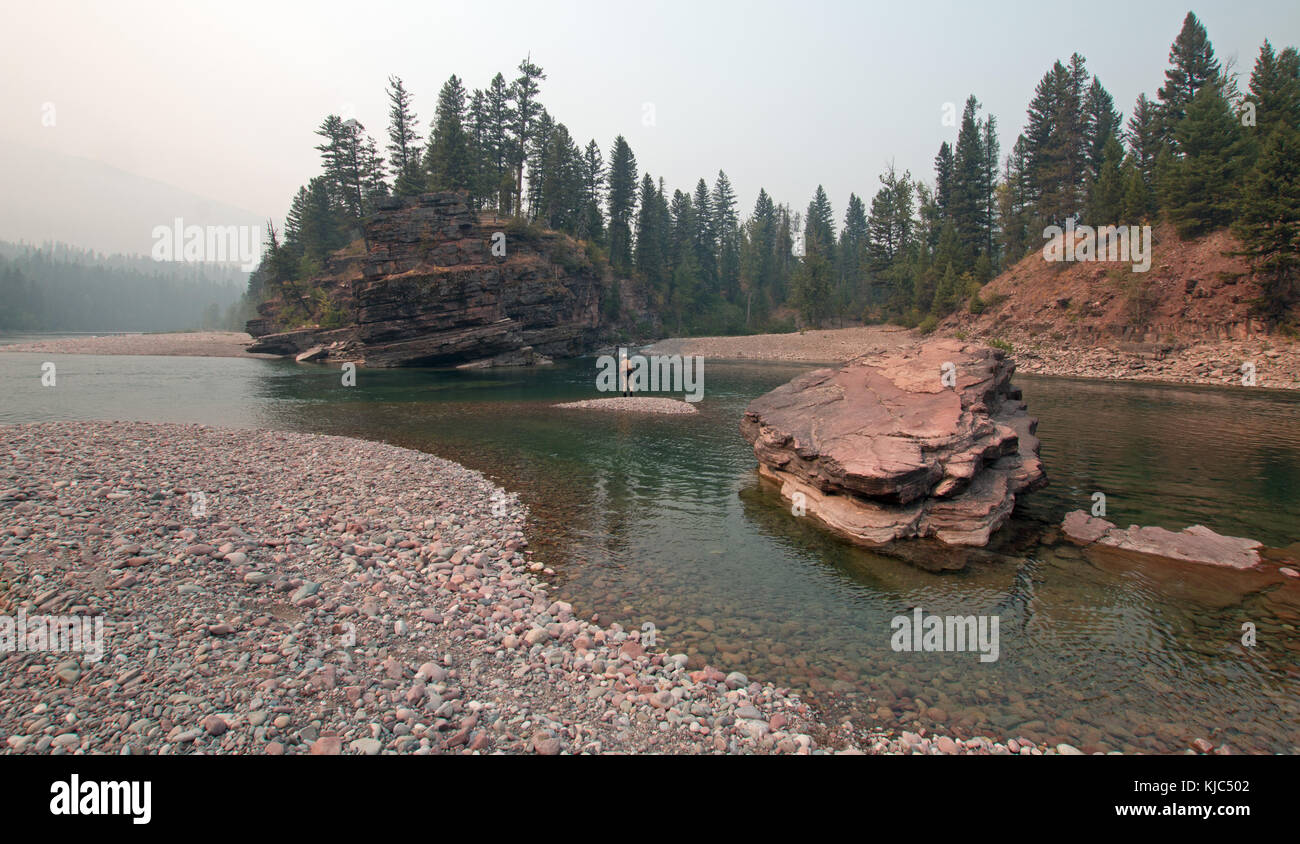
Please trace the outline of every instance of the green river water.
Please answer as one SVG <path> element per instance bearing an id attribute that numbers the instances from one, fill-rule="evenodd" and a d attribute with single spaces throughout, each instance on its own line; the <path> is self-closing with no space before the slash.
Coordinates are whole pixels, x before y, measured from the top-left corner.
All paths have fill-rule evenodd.
<path id="1" fill-rule="evenodd" d="M 1179 752 L 1198 736 L 1244 751 L 1300 753 L 1300 583 L 1248 573 L 1091 560 L 1059 538 L 1056 527 L 1067 510 L 1090 507 L 1093 492 L 1105 492 L 1111 521 L 1179 528 L 1196 523 L 1279 547 L 1300 541 L 1300 393 L 1017 377 L 1039 429 L 1050 486 L 1023 498 L 1011 523 L 961 571 L 935 572 L 927 554 L 911 562 L 848 546 L 794 515 L 757 477 L 752 453 L 736 429 L 746 403 L 811 366 L 708 361 L 699 415 L 667 417 L 553 410 L 554 402 L 594 397 L 594 358 L 526 371 L 360 370 L 356 387 L 342 387 L 337 369 L 273 361 L 206 358 L 58 356 L 58 387 L 40 387 L 40 364 L 51 355 L 0 354 L 0 423 L 89 418 L 195 422 L 235 427 L 257 426 L 357 436 L 429 451 L 483 471 L 530 506 L 532 551 L 555 570 L 556 589 L 583 614 L 638 628 L 652 623 L 662 646 L 756 678 L 801 689 L 833 718 L 904 729 L 939 728 L 954 734 L 1069 742 L 1085 749 Z M 917 606 L 938 614 L 994 614 L 1000 618 L 1000 659 L 987 664 L 972 653 L 895 653 L 890 647 L 890 619 Z M 1241 644 L 1244 623 L 1256 625 L 1257 645 Z"/>

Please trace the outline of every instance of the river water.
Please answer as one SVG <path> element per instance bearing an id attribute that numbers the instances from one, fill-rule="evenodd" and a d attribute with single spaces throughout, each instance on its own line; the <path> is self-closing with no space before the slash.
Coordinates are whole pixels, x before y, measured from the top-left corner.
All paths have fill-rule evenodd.
<path id="1" fill-rule="evenodd" d="M 356 387 L 343 387 L 337 369 L 276 361 L 206 358 L 57 356 L 57 386 L 41 387 L 41 364 L 51 356 L 0 353 L 0 423 L 89 418 L 187 422 L 345 434 L 426 450 L 484 471 L 530 506 L 532 551 L 555 569 L 557 589 L 583 614 L 639 628 L 652 623 L 661 646 L 759 679 L 799 688 L 836 719 L 903 729 L 938 728 L 959 736 L 1025 737 L 1103 750 L 1178 752 L 1199 736 L 1240 751 L 1300 753 L 1300 583 L 1250 573 L 1086 558 L 1055 531 L 1065 511 L 1091 508 L 1093 492 L 1104 492 L 1110 521 L 1179 528 L 1196 523 L 1279 547 L 1300 541 L 1300 393 L 1016 377 L 1036 417 L 1051 485 L 1024 498 L 1011 523 L 961 571 L 938 571 L 930 547 L 912 562 L 844 545 L 793 514 L 755 474 L 755 460 L 736 428 L 746 403 L 811 366 L 708 361 L 699 415 L 664 417 L 553 410 L 552 403 L 593 397 L 593 358 L 534 370 L 460 371 L 419 370 L 359 371 Z M 999 659 L 982 663 L 974 653 L 897 653 L 890 648 L 891 619 L 918 606 L 927 613 L 998 616 Z M 1256 645 L 1242 645 L 1244 624 L 1255 625 Z"/>

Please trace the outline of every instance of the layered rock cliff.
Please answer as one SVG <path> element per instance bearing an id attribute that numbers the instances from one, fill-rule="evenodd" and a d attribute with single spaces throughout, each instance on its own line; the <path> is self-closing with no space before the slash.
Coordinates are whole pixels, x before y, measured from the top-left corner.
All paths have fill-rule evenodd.
<path id="1" fill-rule="evenodd" d="M 544 363 L 549 357 L 578 355 L 593 348 L 601 322 L 603 275 L 582 244 L 560 233 L 541 231 L 513 220 L 479 219 L 459 193 L 439 193 L 385 200 L 365 225 L 364 251 L 353 258 L 338 253 L 326 267 L 328 274 L 312 281 L 314 302 L 324 301 L 332 319 L 323 325 L 293 325 L 290 315 L 302 312 L 288 292 L 258 307 L 261 319 L 250 321 L 248 331 L 259 339 L 249 351 L 352 359 L 376 367 Z"/>

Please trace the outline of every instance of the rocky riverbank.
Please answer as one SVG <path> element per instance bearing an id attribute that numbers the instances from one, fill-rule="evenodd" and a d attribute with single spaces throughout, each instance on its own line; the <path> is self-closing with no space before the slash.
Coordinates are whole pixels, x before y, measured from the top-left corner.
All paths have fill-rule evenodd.
<path id="1" fill-rule="evenodd" d="M 769 361 L 839 363 L 865 355 L 892 351 L 919 343 L 922 337 L 916 332 L 894 326 L 861 326 L 838 329 L 814 330 L 784 334 L 765 334 L 711 337 L 671 338 L 654 343 L 643 353 L 663 355 L 699 355 L 706 358 Z"/>
<path id="2" fill-rule="evenodd" d="M 74 652 L 0 651 L 0 753 L 228 753 L 263 754 L 496 753 L 892 753 L 1051 754 L 1074 749 L 873 729 L 826 726 L 798 695 L 717 667 L 694 663 L 616 625 L 580 617 L 541 580 L 550 570 L 526 551 L 524 508 L 477 472 L 421 452 L 340 437 L 137 423 L 87 422 L 0 426 L 0 615 L 102 617 L 104 659 Z"/>
<path id="3" fill-rule="evenodd" d="M 245 332 L 211 331 L 146 334 L 125 334 L 67 337 L 0 345 L 0 352 L 38 353 L 80 355 L 138 355 L 228 357 L 264 357 L 250 354 L 245 350 L 253 338 Z"/>
<path id="4" fill-rule="evenodd" d="M 1066 345 L 1021 334 L 1011 334 L 1003 340 L 1009 343 L 1020 372 L 1043 375 L 1077 377 L 1107 380 L 1130 380 L 1300 390 L 1300 345 L 1278 339 L 1220 340 L 1180 345 L 1140 344 L 1103 345 L 1084 347 Z"/>
<path id="5" fill-rule="evenodd" d="M 1019 373 L 1107 380 L 1128 380 L 1232 386 L 1243 386 L 1243 364 L 1253 365 L 1254 387 L 1300 390 L 1300 344 L 1277 336 L 1239 340 L 1227 339 L 1175 343 L 1093 342 L 1082 344 L 1038 334 L 990 330 L 981 334 L 941 330 L 929 337 L 951 336 L 999 344 L 1008 349 Z M 651 346 L 647 354 L 693 354 L 721 360 L 760 360 L 819 363 L 841 363 L 863 355 L 889 353 L 917 345 L 927 338 L 914 331 L 892 326 L 865 326 L 784 334 L 666 339 Z"/>
<path id="6" fill-rule="evenodd" d="M 56 423 L 0 428 L 6 467 L 0 482 L 5 613 L 104 616 L 106 658 L 96 663 L 75 653 L 6 653 L 0 677 L 0 731 L 8 751 L 117 753 L 562 752 L 812 752 L 808 708 L 793 695 L 712 668 L 688 671 L 684 658 L 658 652 L 637 634 L 578 618 L 537 579 L 545 567 L 526 556 L 522 508 L 478 473 L 419 452 L 338 437 L 131 423 Z"/>

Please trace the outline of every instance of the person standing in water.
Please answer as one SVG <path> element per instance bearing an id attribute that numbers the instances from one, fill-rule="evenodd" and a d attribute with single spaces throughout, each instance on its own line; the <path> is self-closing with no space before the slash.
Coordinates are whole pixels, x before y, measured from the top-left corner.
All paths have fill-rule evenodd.
<path id="1" fill-rule="evenodd" d="M 633 367 L 632 362 L 626 353 L 626 349 L 620 348 L 620 365 L 623 393 L 624 396 L 632 396 L 632 381 L 631 376 Z"/>

